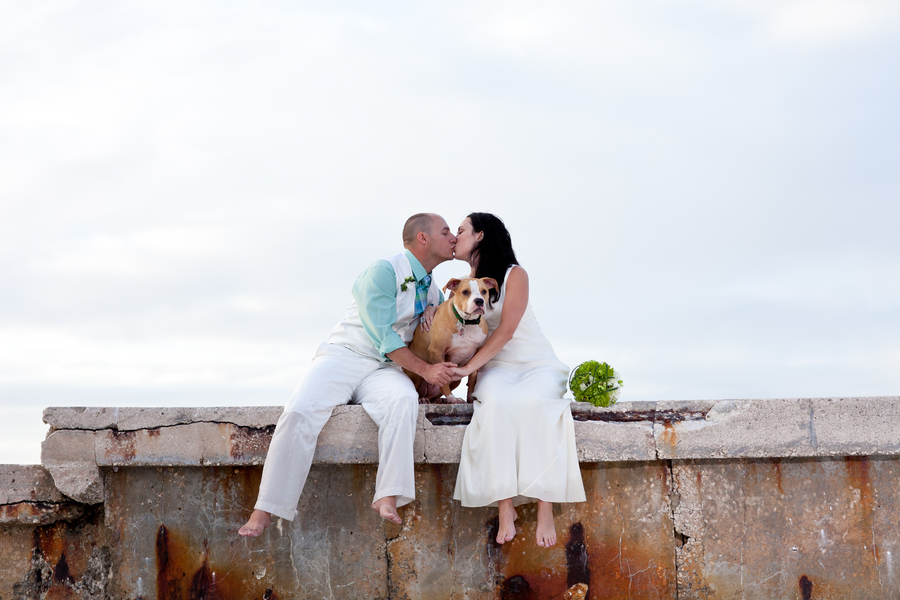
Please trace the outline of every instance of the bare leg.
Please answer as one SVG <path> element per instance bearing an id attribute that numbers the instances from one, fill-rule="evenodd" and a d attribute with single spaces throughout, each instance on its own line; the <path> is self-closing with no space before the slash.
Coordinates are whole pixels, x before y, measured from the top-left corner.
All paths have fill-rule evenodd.
<path id="1" fill-rule="evenodd" d="M 402 524 L 402 520 L 398 513 L 396 505 L 396 496 L 386 496 L 376 501 L 372 504 L 372 508 L 384 519 L 398 524 Z"/>
<path id="2" fill-rule="evenodd" d="M 499 517 L 499 523 L 498 534 L 496 540 L 497 544 L 502 544 L 513 539 L 517 532 L 514 523 L 518 515 L 513 507 L 512 498 L 498 501 Z"/>
<path id="3" fill-rule="evenodd" d="M 545 547 L 550 547 L 556 544 L 557 540 L 555 526 L 552 509 L 552 503 L 542 501 L 538 500 L 536 539 L 538 546 Z"/>
<path id="4" fill-rule="evenodd" d="M 269 513 L 258 509 L 253 511 L 252 515 L 246 524 L 240 528 L 238 532 L 240 536 L 256 537 L 262 534 L 262 533 L 271 523 L 271 517 Z"/>

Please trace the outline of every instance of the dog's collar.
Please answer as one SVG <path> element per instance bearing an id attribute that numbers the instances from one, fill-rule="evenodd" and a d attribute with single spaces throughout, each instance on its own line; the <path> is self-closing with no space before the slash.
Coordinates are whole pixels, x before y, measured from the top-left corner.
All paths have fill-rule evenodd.
<path id="1" fill-rule="evenodd" d="M 455 305 L 451 305 L 454 314 L 459 322 L 465 325 L 476 325 L 480 324 L 481 318 L 480 314 L 477 319 L 463 319 L 457 311 Z"/>

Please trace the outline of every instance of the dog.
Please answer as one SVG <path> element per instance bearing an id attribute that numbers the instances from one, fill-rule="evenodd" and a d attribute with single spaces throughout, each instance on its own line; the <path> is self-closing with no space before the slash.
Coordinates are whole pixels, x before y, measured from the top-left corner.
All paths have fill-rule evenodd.
<path id="1" fill-rule="evenodd" d="M 426 331 L 421 326 L 417 327 L 409 347 L 412 352 L 421 359 L 431 364 L 451 362 L 463 367 L 484 343 L 488 334 L 488 325 L 484 318 L 486 307 L 491 306 L 490 290 L 500 290 L 497 281 L 491 278 L 465 278 L 450 280 L 443 288 L 445 292 L 450 288 L 452 296 L 438 306 L 430 330 Z M 417 374 L 404 370 L 414 383 L 419 394 L 421 403 L 434 402 L 443 395 L 447 404 L 466 403 L 455 396 L 451 392 L 461 383 L 456 380 L 441 387 L 428 383 Z M 474 385 L 476 373 L 468 377 L 470 392 Z"/>

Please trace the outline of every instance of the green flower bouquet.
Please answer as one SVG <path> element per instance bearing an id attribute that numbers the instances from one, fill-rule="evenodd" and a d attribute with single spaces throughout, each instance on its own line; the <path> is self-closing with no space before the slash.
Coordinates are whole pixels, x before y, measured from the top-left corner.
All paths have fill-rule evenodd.
<path id="1" fill-rule="evenodd" d="M 595 406 L 606 407 L 616 403 L 621 388 L 624 384 L 613 368 L 605 362 L 601 363 L 591 360 L 578 365 L 572 372 L 569 379 L 569 387 L 578 402 L 589 402 Z"/>

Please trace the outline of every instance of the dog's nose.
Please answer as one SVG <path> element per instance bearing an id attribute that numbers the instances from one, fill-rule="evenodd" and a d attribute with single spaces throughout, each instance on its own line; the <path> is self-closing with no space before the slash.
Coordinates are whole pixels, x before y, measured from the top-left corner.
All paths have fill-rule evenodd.
<path id="1" fill-rule="evenodd" d="M 481 306 L 484 304 L 484 300 L 481 298 L 476 298 L 475 297 L 474 302 L 476 305 L 477 306 Z"/>

